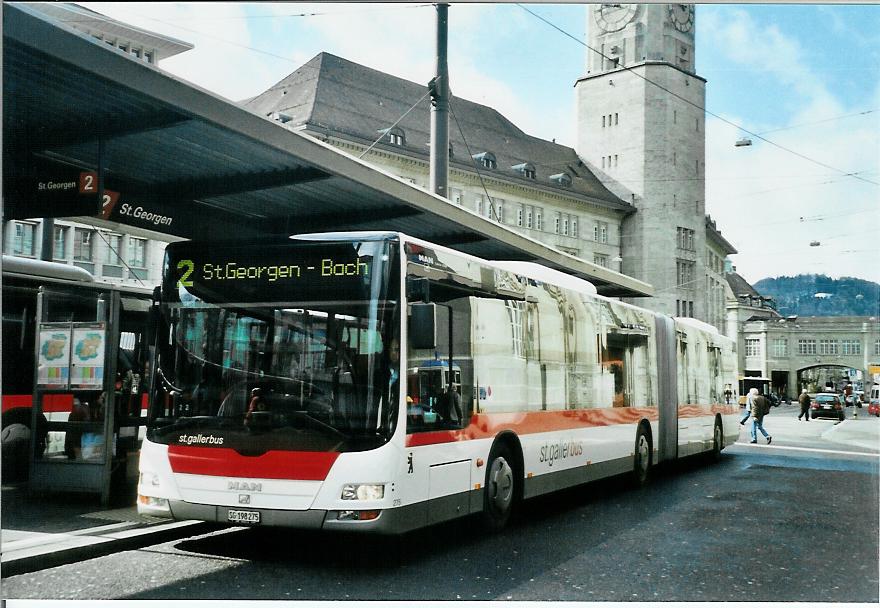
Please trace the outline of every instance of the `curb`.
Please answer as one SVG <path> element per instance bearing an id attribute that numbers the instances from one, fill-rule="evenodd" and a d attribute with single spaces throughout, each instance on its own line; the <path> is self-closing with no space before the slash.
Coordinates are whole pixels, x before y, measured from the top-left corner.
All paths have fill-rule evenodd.
<path id="1" fill-rule="evenodd" d="M 191 520 L 154 525 L 147 527 L 101 535 L 90 536 L 86 535 L 80 536 L 85 542 L 77 546 L 58 547 L 62 543 L 56 543 L 55 548 L 43 546 L 41 551 L 38 546 L 32 551 L 22 550 L 23 555 L 2 560 L 0 564 L 0 577 L 4 578 L 37 571 L 103 556 L 122 551 L 136 549 L 146 546 L 204 533 L 218 529 L 217 524 Z M 73 535 L 57 535 L 69 540 Z"/>

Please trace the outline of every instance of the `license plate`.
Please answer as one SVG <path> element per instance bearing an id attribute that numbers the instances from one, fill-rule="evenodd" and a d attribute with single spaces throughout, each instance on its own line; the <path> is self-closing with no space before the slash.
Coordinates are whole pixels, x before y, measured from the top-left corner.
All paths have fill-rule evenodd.
<path id="1" fill-rule="evenodd" d="M 228 521 L 238 523 L 260 523 L 260 512 L 255 511 L 233 510 L 228 510 Z"/>

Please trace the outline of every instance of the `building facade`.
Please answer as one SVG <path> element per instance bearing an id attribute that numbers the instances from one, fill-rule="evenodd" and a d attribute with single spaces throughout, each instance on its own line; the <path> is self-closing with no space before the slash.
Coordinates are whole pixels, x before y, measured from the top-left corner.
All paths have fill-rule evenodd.
<path id="1" fill-rule="evenodd" d="M 874 370 L 880 367 L 880 323 L 876 317 L 793 317 L 753 319 L 743 323 L 741 335 L 744 345 L 742 356 L 744 373 L 770 377 L 774 389 L 781 394 L 795 396 L 802 390 L 817 392 L 823 390 L 828 381 L 838 389 L 845 378 L 863 387 L 873 381 Z"/>
<path id="2" fill-rule="evenodd" d="M 587 8 L 591 46 L 605 50 L 587 55 L 587 75 L 576 83 L 578 136 L 576 149 L 531 137 L 490 107 L 451 97 L 449 198 L 452 202 L 580 258 L 653 284 L 657 296 L 634 303 L 673 315 L 695 317 L 723 328 L 725 313 L 724 288 L 724 259 L 736 251 L 705 213 L 704 195 L 705 153 L 704 107 L 706 82 L 693 72 L 694 10 L 692 5 L 596 5 Z M 424 95 L 425 87 L 323 52 L 262 94 L 246 102 L 248 108 L 340 148 L 421 187 L 429 187 L 430 100 L 411 105 Z"/>

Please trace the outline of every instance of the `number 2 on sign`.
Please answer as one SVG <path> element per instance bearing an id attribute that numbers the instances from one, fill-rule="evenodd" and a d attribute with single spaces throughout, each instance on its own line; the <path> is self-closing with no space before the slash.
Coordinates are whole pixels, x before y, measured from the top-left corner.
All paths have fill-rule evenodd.
<path id="1" fill-rule="evenodd" d="M 194 261 L 187 259 L 183 259 L 178 262 L 177 267 L 178 270 L 186 269 L 182 275 L 178 282 L 178 287 L 188 288 L 193 286 L 192 281 L 188 279 L 194 270 Z"/>

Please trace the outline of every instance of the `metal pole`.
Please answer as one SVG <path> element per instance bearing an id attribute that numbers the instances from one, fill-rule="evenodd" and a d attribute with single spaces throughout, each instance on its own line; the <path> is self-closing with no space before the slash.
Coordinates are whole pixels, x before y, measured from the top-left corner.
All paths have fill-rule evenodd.
<path id="1" fill-rule="evenodd" d="M 54 218 L 43 218 L 41 228 L 41 238 L 40 259 L 46 261 L 53 261 L 54 237 Z"/>
<path id="2" fill-rule="evenodd" d="M 437 4 L 437 43 L 435 76 L 430 85 L 432 102 L 431 113 L 430 166 L 430 191 L 448 199 L 449 136 L 448 116 L 449 96 L 449 81 L 447 60 L 448 4 Z"/>

